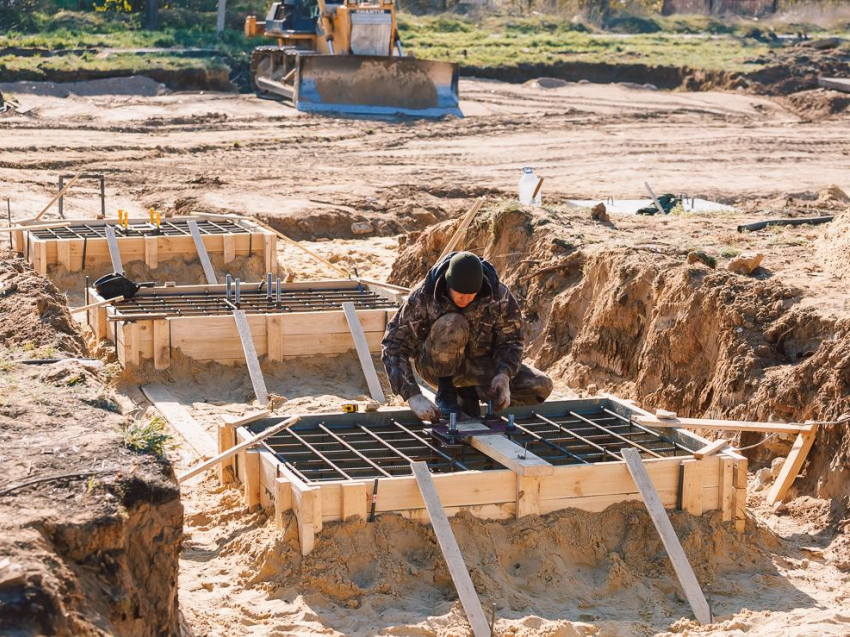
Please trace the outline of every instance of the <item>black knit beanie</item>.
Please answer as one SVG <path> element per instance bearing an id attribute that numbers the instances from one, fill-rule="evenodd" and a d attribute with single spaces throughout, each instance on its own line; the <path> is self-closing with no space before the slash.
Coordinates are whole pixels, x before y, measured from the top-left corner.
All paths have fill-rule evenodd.
<path id="1" fill-rule="evenodd" d="M 481 288 L 483 280 L 483 271 L 481 260 L 475 254 L 468 252 L 459 252 L 450 259 L 445 278 L 449 288 L 461 294 L 471 294 L 478 293 Z"/>

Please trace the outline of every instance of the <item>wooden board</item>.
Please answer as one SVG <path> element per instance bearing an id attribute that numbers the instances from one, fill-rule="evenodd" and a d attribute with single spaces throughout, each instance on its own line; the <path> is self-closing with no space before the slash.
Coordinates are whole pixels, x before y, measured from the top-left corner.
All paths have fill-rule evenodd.
<path id="1" fill-rule="evenodd" d="M 821 87 L 846 93 L 850 93 L 850 78 L 830 78 L 818 77 L 818 83 Z"/>
<path id="2" fill-rule="evenodd" d="M 632 419 L 641 425 L 659 428 L 676 428 L 687 427 L 724 430 L 769 433 L 797 433 L 810 430 L 811 425 L 803 425 L 779 423 L 768 423 L 744 421 L 732 421 L 712 419 L 688 418 L 659 419 L 653 416 L 649 417 L 638 416 Z"/>
<path id="3" fill-rule="evenodd" d="M 121 256 L 113 226 L 106 226 L 105 231 L 108 248 L 113 270 L 113 272 L 123 274 L 124 272 L 124 268 L 122 263 Z"/>
<path id="4" fill-rule="evenodd" d="M 701 459 L 712 455 L 718 452 L 723 448 L 728 445 L 728 439 L 722 438 L 714 441 L 694 452 L 693 455 L 695 459 Z"/>
<path id="5" fill-rule="evenodd" d="M 552 475 L 555 469 L 551 464 L 520 446 L 501 434 L 485 434 L 483 435 L 470 435 L 465 439 L 471 446 L 519 475 L 527 477 Z M 457 427 L 460 434 L 481 429 L 481 424 L 459 423 Z"/>
<path id="6" fill-rule="evenodd" d="M 251 333 L 251 330 L 244 311 L 240 310 L 234 310 L 233 315 L 242 344 L 249 373 L 257 400 L 260 404 L 264 406 L 268 404 L 268 394 Z"/>
<path id="7" fill-rule="evenodd" d="M 655 527 L 670 558 L 686 597 L 700 625 L 710 624 L 712 620 L 710 609 L 694 573 L 656 491 L 644 466 L 639 453 L 636 449 L 623 449 L 622 455 L 639 490 Z"/>
<path id="8" fill-rule="evenodd" d="M 814 425 L 809 432 L 799 434 L 796 439 L 792 448 L 766 498 L 767 503 L 771 505 L 781 501 L 793 483 L 802 467 L 809 452 L 814 442 L 818 426 Z"/>
<path id="9" fill-rule="evenodd" d="M 216 443 L 204 430 L 201 426 L 164 386 L 160 384 L 150 384 L 141 387 L 141 390 L 167 421 L 202 458 L 209 458 L 216 455 Z"/>
<path id="10" fill-rule="evenodd" d="M 472 628 L 475 637 L 490 637 L 490 629 L 471 579 L 432 480 L 430 472 L 425 462 L 413 462 L 411 466 L 435 533 L 462 605 Z"/>
<path id="11" fill-rule="evenodd" d="M 197 222 L 193 220 L 189 220 L 187 224 L 196 248 L 200 262 L 204 271 L 208 284 L 216 284 L 218 283 L 203 240 L 201 237 Z"/>
<path id="12" fill-rule="evenodd" d="M 382 404 L 387 403 L 372 358 L 367 340 L 357 312 L 353 303 L 345 301 L 342 306 L 354 343 L 355 347 L 367 384 L 372 399 Z"/>

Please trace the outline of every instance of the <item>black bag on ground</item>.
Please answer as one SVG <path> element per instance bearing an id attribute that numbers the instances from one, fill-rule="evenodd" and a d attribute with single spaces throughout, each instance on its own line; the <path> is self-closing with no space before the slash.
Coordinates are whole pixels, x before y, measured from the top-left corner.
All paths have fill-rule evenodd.
<path id="1" fill-rule="evenodd" d="M 94 283 L 95 290 L 103 299 L 113 299 L 122 296 L 126 299 L 132 298 L 142 286 L 148 286 L 153 284 L 138 284 L 121 274 L 117 273 L 111 273 L 97 279 Z"/>

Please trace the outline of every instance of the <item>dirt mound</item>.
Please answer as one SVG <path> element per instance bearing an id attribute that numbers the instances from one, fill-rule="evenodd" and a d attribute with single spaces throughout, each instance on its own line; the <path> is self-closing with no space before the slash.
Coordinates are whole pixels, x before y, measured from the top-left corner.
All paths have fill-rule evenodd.
<path id="1" fill-rule="evenodd" d="M 123 416 L 108 383 L 107 369 L 101 364 L 72 361 L 36 366 L 4 361 L 0 367 L 0 439 L 3 473 L 0 495 L 0 634 L 94 635 L 99 634 L 152 635 L 177 633 L 178 620 L 176 588 L 177 561 L 182 534 L 182 507 L 169 463 L 152 455 L 132 452 L 123 445 Z M 22 328 L 23 334 L 12 333 L 13 342 L 30 342 L 62 349 L 64 353 L 85 354 L 82 340 L 50 283 L 7 257 L 0 262 L 0 272 L 14 272 L 19 288 L 1 302 L 0 315 Z M 18 358 L 18 354 L 4 347 L 2 358 Z M 42 309 L 40 302 L 58 306 L 50 314 Z"/>
<path id="2" fill-rule="evenodd" d="M 844 212 L 837 215 L 833 221 L 826 225 L 822 234 L 816 242 L 816 257 L 823 265 L 825 269 L 835 276 L 846 279 L 850 276 L 850 270 L 847 269 L 850 262 L 850 206 Z"/>
<path id="3" fill-rule="evenodd" d="M 850 407 L 850 321 L 824 317 L 800 306 L 800 293 L 774 279 L 759 279 L 687 262 L 685 250 L 587 245 L 568 219 L 560 219 L 557 212 L 499 204 L 489 206 L 471 226 L 464 243 L 491 261 L 522 302 L 526 316 L 527 356 L 557 379 L 581 391 L 591 386 L 639 401 L 646 408 L 660 407 L 693 416 L 789 420 L 834 419 Z M 850 437 L 844 428 L 821 432 L 811 457 L 813 469 L 804 486 L 826 496 L 850 496 L 842 468 L 850 461 Z M 433 264 L 458 222 L 452 220 L 406 240 L 390 281 L 411 285 Z M 789 443 L 782 443 L 773 450 L 785 454 Z"/>
<path id="4" fill-rule="evenodd" d="M 60 97 L 68 97 L 72 95 L 82 96 L 113 95 L 157 96 L 171 93 L 163 84 L 144 76 L 132 76 L 128 77 L 115 77 L 86 81 L 57 83 L 53 82 L 22 82 L 0 83 L 0 90 L 15 94 L 23 94 L 42 95 Z"/>
<path id="5" fill-rule="evenodd" d="M 787 102 L 789 109 L 807 121 L 817 121 L 831 117 L 837 114 L 846 112 L 850 107 L 850 95 L 836 91 L 820 89 L 802 91 L 788 95 Z"/>
<path id="6" fill-rule="evenodd" d="M 8 251 L 0 251 L 0 340 L 6 350 L 3 355 L 12 358 L 53 357 L 61 353 L 80 357 L 85 351 L 85 345 L 67 308 L 64 296 L 50 281 L 36 274 L 28 264 Z"/>

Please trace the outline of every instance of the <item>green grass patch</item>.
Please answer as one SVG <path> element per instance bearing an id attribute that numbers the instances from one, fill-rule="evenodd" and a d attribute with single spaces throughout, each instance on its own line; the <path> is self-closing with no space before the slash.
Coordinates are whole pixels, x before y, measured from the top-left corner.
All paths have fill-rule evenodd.
<path id="1" fill-rule="evenodd" d="M 126 427 L 124 434 L 124 445 L 134 451 L 142 453 L 151 453 L 157 456 L 163 456 L 172 438 L 169 434 L 165 433 L 166 426 L 164 421 L 157 416 L 148 421 L 134 421 Z"/>

